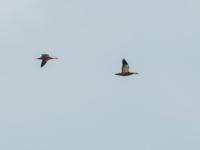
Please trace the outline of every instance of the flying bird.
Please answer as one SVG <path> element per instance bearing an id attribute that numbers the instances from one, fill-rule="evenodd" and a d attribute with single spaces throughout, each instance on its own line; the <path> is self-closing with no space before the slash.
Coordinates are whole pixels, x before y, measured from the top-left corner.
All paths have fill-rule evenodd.
<path id="1" fill-rule="evenodd" d="M 42 54 L 41 57 L 40 57 L 36 59 L 42 60 L 41 65 L 42 68 L 48 61 L 48 60 L 55 59 L 59 59 L 56 57 L 52 57 L 47 54 Z"/>
<path id="2" fill-rule="evenodd" d="M 122 61 L 122 69 L 121 73 L 117 73 L 114 75 L 124 76 L 128 76 L 134 74 L 140 74 L 137 72 L 129 72 L 129 66 L 126 60 L 124 58 Z"/>

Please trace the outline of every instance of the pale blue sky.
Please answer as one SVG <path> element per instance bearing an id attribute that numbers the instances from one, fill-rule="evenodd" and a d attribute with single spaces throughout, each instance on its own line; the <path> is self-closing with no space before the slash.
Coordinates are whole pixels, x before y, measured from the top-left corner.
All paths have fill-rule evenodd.
<path id="1" fill-rule="evenodd" d="M 198 0 L 143 0 L 139 1 L 131 0 L 53 0 L 0 0 L 0 41 L 1 57 L 0 64 L 1 70 L 0 87 L 1 91 L 0 98 L 0 149 L 5 150 L 200 150 L 200 91 L 200 66 L 200 13 Z M 126 58 L 130 65 L 130 69 L 139 72 L 140 76 L 132 76 L 125 78 L 113 75 L 121 70 L 121 58 Z M 48 53 L 59 58 L 59 60 L 52 60 L 44 68 L 40 69 L 40 61 L 36 60 L 43 53 Z"/>

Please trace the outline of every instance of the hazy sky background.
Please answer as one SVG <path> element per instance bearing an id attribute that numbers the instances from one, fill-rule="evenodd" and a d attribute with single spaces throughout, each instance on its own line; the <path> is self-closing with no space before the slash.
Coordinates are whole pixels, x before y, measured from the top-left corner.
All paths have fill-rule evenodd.
<path id="1" fill-rule="evenodd" d="M 0 45 L 1 55 L 0 66 L 1 70 L 0 81 L 0 150 L 6 150 L 200 150 L 200 144 L 200 66 L 200 0 L 97 0 L 0 0 Z M 138 71 L 140 75 L 125 78 L 113 75 L 121 70 L 121 58 L 126 58 L 132 71 Z M 60 59 L 49 61 L 45 67 L 40 69 L 40 61 L 35 59 L 43 53 L 48 53 Z"/>

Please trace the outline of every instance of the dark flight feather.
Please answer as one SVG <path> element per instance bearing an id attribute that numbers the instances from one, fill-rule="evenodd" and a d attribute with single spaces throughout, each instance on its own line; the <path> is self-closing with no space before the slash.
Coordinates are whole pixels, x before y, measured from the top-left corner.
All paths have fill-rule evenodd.
<path id="1" fill-rule="evenodd" d="M 122 61 L 123 66 L 126 65 L 128 65 L 127 61 L 124 59 Z"/>
<path id="2" fill-rule="evenodd" d="M 41 65 L 42 68 L 47 62 L 46 60 L 42 60 Z"/>

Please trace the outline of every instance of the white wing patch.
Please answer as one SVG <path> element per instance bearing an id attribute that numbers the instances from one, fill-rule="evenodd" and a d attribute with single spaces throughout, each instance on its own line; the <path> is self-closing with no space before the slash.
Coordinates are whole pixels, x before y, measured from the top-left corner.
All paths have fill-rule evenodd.
<path id="1" fill-rule="evenodd" d="M 122 73 L 126 73 L 129 72 L 129 66 L 130 65 L 126 64 L 122 66 Z"/>

